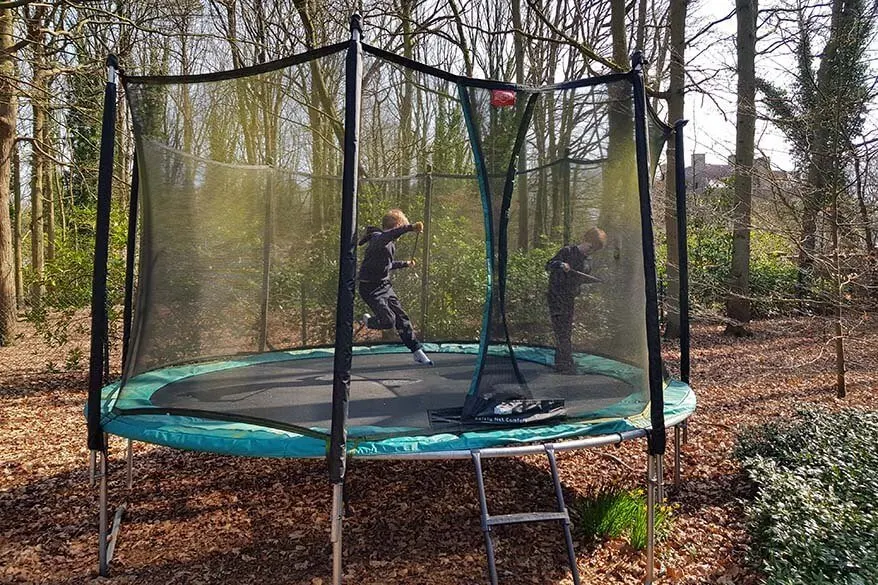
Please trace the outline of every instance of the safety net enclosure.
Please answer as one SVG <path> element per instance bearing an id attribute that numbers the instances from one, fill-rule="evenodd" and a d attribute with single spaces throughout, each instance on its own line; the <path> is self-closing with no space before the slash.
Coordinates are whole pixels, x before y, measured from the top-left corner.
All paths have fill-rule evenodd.
<path id="1" fill-rule="evenodd" d="M 534 88 L 456 76 L 364 44 L 341 43 L 272 63 L 217 74 L 155 77 L 122 76 L 136 140 L 136 191 L 132 198 L 131 281 L 122 378 L 90 394 L 91 428 L 170 446 L 258 456 L 324 456 L 334 439 L 350 455 L 386 455 L 466 449 L 649 428 L 664 435 L 664 416 L 685 417 L 695 406 L 687 384 L 661 378 L 653 248 L 649 209 L 650 152 L 655 162 L 669 133 L 635 98 L 644 89 L 637 70 Z M 395 332 L 359 326 L 352 319 L 369 310 L 356 290 L 356 240 L 394 207 L 423 224 L 423 233 L 409 233 L 396 240 L 396 259 L 414 265 L 391 272 L 390 280 L 433 367 L 415 363 Z"/>
<path id="2" fill-rule="evenodd" d="M 252 67 L 202 75 L 130 76 L 120 74 L 133 127 L 135 151 L 128 229 L 122 376 L 109 381 L 107 281 L 118 66 L 108 61 L 99 176 L 88 406 L 88 443 L 101 477 L 100 573 L 105 575 L 116 537 L 107 533 L 107 434 L 174 447 L 248 456 L 327 458 L 332 491 L 333 583 L 341 583 L 342 488 L 348 456 L 473 458 L 491 581 L 496 583 L 490 525 L 549 520 L 563 522 L 574 583 L 578 580 L 574 547 L 553 452 L 649 438 L 647 581 L 652 579 L 653 508 L 660 490 L 666 426 L 677 429 L 695 409 L 695 397 L 688 385 L 689 359 L 685 202 L 682 132 L 659 123 L 647 105 L 639 54 L 631 71 L 537 87 L 461 77 L 362 43 L 356 16 L 349 41 Z M 662 375 L 650 176 L 673 129 L 675 135 L 681 319 L 680 382 Z M 487 510 L 480 458 L 542 451 L 549 459 L 560 511 L 490 517 Z M 680 432 L 674 433 L 679 463 Z"/>

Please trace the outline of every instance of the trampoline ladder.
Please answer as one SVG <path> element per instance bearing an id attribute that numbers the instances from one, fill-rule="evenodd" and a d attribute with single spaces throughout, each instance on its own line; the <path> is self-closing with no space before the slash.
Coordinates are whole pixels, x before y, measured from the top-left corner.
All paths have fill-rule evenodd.
<path id="1" fill-rule="evenodd" d="M 564 499 L 553 446 L 546 445 L 545 450 L 549 463 L 556 496 L 558 511 L 554 512 L 530 512 L 499 515 L 490 515 L 488 511 L 480 451 L 474 449 L 471 454 L 475 469 L 480 508 L 481 528 L 485 537 L 486 551 L 490 581 L 491 585 L 498 585 L 498 578 L 495 560 L 494 547 L 491 531 L 494 526 L 538 522 L 561 522 L 567 549 L 567 554 L 574 585 L 580 585 L 580 579 L 577 566 L 569 516 Z"/>

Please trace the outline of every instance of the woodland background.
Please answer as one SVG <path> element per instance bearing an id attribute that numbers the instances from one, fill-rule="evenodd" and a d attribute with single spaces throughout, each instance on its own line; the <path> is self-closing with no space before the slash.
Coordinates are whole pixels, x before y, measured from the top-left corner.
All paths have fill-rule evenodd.
<path id="1" fill-rule="evenodd" d="M 0 345 L 14 344 L 25 320 L 58 349 L 51 367 L 76 367 L 84 356 L 64 346 L 72 327 L 80 326 L 89 305 L 96 181 L 105 55 L 115 52 L 127 72 L 139 74 L 195 73 L 255 64 L 347 39 L 349 12 L 363 11 L 369 43 L 454 72 L 537 85 L 629 68 L 630 51 L 641 47 L 650 61 L 646 73 L 651 104 L 669 124 L 684 117 L 684 99 L 712 106 L 736 126 L 733 152 L 723 152 L 724 135 L 711 139 L 711 117 L 701 124 L 688 166 L 692 296 L 696 317 L 725 323 L 730 334 L 745 334 L 751 318 L 816 314 L 831 327 L 840 394 L 844 394 L 845 344 L 854 342 L 876 299 L 875 225 L 878 200 L 875 21 L 878 4 L 868 1 L 738 3 L 726 9 L 681 1 L 543 2 L 524 0 L 502 3 L 452 0 L 446 3 L 407 1 L 331 7 L 317 2 L 208 1 L 204 2 L 36 2 L 0 1 L 0 315 Z M 659 242 L 666 337 L 678 336 L 673 152 L 668 152 L 654 184 L 654 206 Z M 531 222 L 518 231 L 514 248 L 522 252 L 554 247 L 563 237 L 561 205 L 552 186 L 516 192 L 519 221 Z M 133 149 L 125 109 L 120 107 L 110 276 L 111 298 L 118 307 L 123 288 L 125 213 Z M 383 131 L 400 144 L 407 144 L 418 121 L 417 104 L 407 103 L 395 128 Z M 374 157 L 373 176 L 406 175 L 413 166 L 408 157 Z M 567 145 L 548 131 L 539 145 L 541 161 L 563 159 Z M 337 89 L 342 79 L 318 68 L 312 81 Z M 787 169 L 771 165 L 778 141 L 783 136 Z M 318 163 L 330 171 L 337 161 L 328 153 Z M 560 124 L 546 108 L 543 127 Z M 714 64 L 701 55 L 723 55 Z M 716 150 L 699 157 L 705 143 Z"/>
<path id="2" fill-rule="evenodd" d="M 878 2 L 871 0 L 736 1 L 723 4 L 676 0 L 587 1 L 487 0 L 340 2 L 237 0 L 112 2 L 0 0 L 0 430 L 0 583 L 81 583 L 95 580 L 95 493 L 87 488 L 84 404 L 104 60 L 113 51 L 131 74 L 197 73 L 256 64 L 347 39 L 349 13 L 362 12 L 367 43 L 458 73 L 536 85 L 630 68 L 630 52 L 640 47 L 650 61 L 646 72 L 650 105 L 669 123 L 691 115 L 687 167 L 693 343 L 693 385 L 700 401 L 684 453 L 684 483 L 673 495 L 673 521 L 658 555 L 673 583 L 870 583 L 878 531 L 874 478 L 862 473 L 874 459 L 874 416 L 830 417 L 829 429 L 780 442 L 769 425 L 769 448 L 752 439 L 737 449 L 757 458 L 791 445 L 796 453 L 819 453 L 832 472 L 815 480 L 813 457 L 799 475 L 783 476 L 783 466 L 741 464 L 732 457 L 740 429 L 752 423 L 783 423 L 801 404 L 874 410 L 878 238 Z M 136 445 L 135 490 L 126 493 L 121 472 L 111 476 L 111 491 L 129 502 L 113 583 L 222 583 L 234 574 L 241 582 L 319 584 L 328 580 L 328 492 L 321 462 L 238 460 Z M 352 465 L 353 503 L 346 570 L 353 583 L 471 583 L 484 569 L 479 529 L 469 466 L 427 461 L 416 465 Z M 544 185 L 515 192 L 520 219 L 511 265 L 543 276 L 542 264 L 564 237 L 563 199 L 549 174 Z M 666 356 L 670 365 L 679 354 L 673 156 L 668 152 L 657 171 L 653 191 Z M 574 501 L 608 489 L 642 487 L 643 445 L 631 443 L 617 451 L 574 453 L 561 457 L 562 478 Z M 500 571 L 510 583 L 557 583 L 569 578 L 553 526 L 501 534 Z M 125 108 L 119 108 L 109 281 L 113 342 L 120 337 L 132 147 Z M 552 494 L 534 495 L 546 472 L 533 458 L 499 462 L 487 474 L 500 511 L 520 511 L 537 502 L 550 505 Z M 585 582 L 631 583 L 643 576 L 643 556 L 615 539 L 577 546 Z M 471 313 L 481 300 L 466 294 L 482 285 L 478 273 L 445 274 L 438 292 L 462 303 L 453 308 Z M 374 177 L 408 175 L 421 154 L 415 148 L 408 158 L 371 153 Z M 380 128 L 388 144 L 407 144 L 422 116 L 414 103 L 396 124 Z M 567 144 L 546 132 L 532 154 L 547 161 L 565 159 Z M 755 512 L 747 504 L 767 476 L 782 479 Z M 483 245 L 457 237 L 467 265 L 479 265 Z M 448 148 L 439 164 L 468 173 L 460 149 Z M 431 316 L 431 328 L 451 327 L 460 317 L 450 309 Z M 333 93 L 344 83 L 339 76 L 319 70 L 312 73 Z M 841 481 L 858 500 L 840 503 L 834 481 Z M 319 160 L 333 174 L 339 160 L 328 150 Z M 550 109 L 537 113 L 546 127 L 556 122 Z M 313 131 L 332 134 L 338 127 L 330 122 Z M 315 205 L 330 212 L 332 199 Z"/>

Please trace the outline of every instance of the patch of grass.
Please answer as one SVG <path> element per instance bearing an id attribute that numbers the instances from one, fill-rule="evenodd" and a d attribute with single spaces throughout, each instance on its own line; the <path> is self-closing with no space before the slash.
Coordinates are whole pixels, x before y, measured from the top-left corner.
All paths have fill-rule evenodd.
<path id="1" fill-rule="evenodd" d="M 779 421 L 749 430 L 740 437 L 736 452 L 755 488 L 754 497 L 746 506 L 752 545 L 752 560 L 766 576 L 766 585 L 784 585 L 793 583 L 859 585 L 878 583 L 878 475 L 878 413 L 849 410 L 830 412 L 817 410 L 801 412 L 791 419 Z"/>
<path id="2" fill-rule="evenodd" d="M 634 549 L 641 550 L 647 546 L 647 508 L 644 490 L 605 490 L 592 497 L 579 499 L 570 507 L 576 534 L 587 541 L 595 541 L 607 538 L 625 538 Z M 660 539 L 667 533 L 671 519 L 671 506 L 659 505 L 656 509 L 656 536 Z"/>

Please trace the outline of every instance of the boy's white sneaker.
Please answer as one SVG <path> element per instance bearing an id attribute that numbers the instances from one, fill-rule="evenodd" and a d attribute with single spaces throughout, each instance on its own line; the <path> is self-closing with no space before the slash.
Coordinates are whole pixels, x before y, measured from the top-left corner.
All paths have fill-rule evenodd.
<path id="1" fill-rule="evenodd" d="M 425 365 L 432 366 L 434 365 L 432 360 L 426 355 L 422 349 L 417 349 L 413 354 L 414 361 L 419 364 Z"/>

